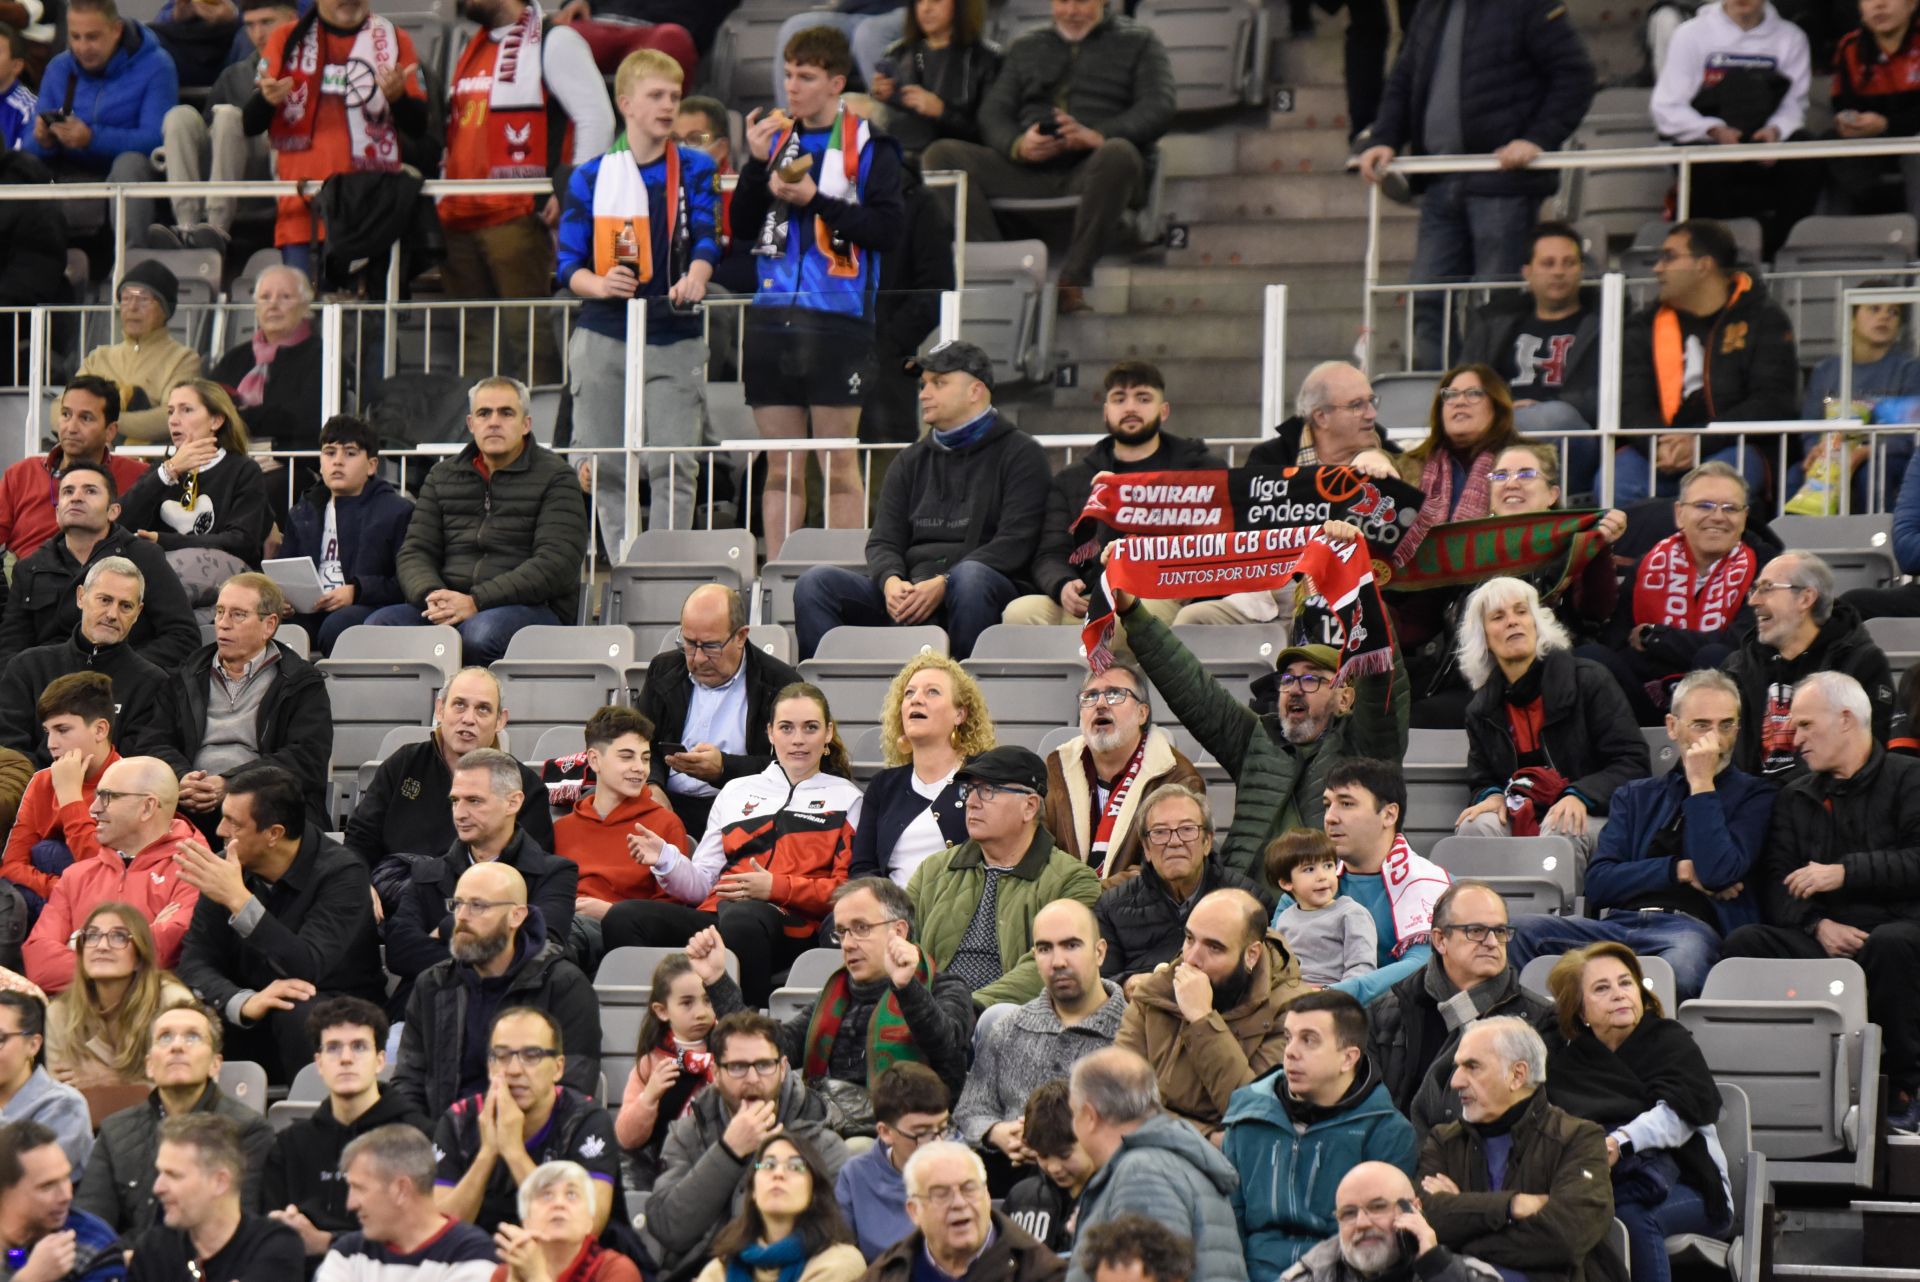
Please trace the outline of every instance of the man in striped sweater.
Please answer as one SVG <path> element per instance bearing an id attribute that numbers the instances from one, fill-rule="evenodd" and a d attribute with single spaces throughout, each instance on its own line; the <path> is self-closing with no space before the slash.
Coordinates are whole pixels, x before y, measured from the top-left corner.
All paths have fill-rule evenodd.
<path id="1" fill-rule="evenodd" d="M 438 1210 L 433 1197 L 437 1163 L 432 1142 L 412 1125 L 393 1123 L 368 1132 L 350 1142 L 341 1156 L 340 1172 L 348 1187 L 348 1203 L 363 1228 L 336 1238 L 315 1275 L 315 1282 L 412 1282 L 431 1278 L 435 1282 L 488 1282 L 495 1270 L 495 1247 L 490 1235 L 475 1225 L 451 1218 Z"/>

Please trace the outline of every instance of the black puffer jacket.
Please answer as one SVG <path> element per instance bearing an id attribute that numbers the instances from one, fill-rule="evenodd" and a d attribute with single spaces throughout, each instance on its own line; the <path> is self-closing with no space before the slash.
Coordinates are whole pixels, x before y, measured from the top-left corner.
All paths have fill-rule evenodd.
<path id="1" fill-rule="evenodd" d="M 468 845 L 456 838 L 445 855 L 410 859 L 410 877 L 384 927 L 386 969 L 407 981 L 446 958 L 454 922 L 444 903 L 456 894 L 458 877 L 474 862 Z M 580 865 L 552 854 L 521 829 L 517 828 L 495 862 L 516 869 L 524 881 L 528 904 L 538 908 L 550 935 L 566 940 L 574 915 Z M 530 795 L 535 806 L 544 808 L 544 788 Z"/>
<path id="2" fill-rule="evenodd" d="M 947 572 L 962 561 L 977 561 L 1019 582 L 1024 578 L 1040 528 L 1049 476 L 1045 455 L 1038 442 L 1001 416 L 977 440 L 957 450 L 945 448 L 931 432 L 906 449 L 887 471 L 866 549 L 867 573 L 877 585 L 896 575 L 916 583 Z"/>
<path id="3" fill-rule="evenodd" d="M 1864 769 L 1844 781 L 1810 772 L 1784 786 L 1775 803 L 1768 839 L 1756 867 L 1763 919 L 1770 925 L 1806 929 L 1822 917 L 1863 929 L 1898 921 L 1920 921 L 1920 759 L 1888 753 L 1876 743 Z M 1783 884 L 1787 874 L 1809 863 L 1837 863 L 1846 869 L 1842 888 L 1803 899 L 1789 896 Z"/>
<path id="4" fill-rule="evenodd" d="M 1103 439 L 1078 460 L 1053 476 L 1030 576 L 1040 591 L 1057 602 L 1065 584 L 1081 577 L 1067 561 L 1076 545 L 1071 530 L 1086 504 L 1094 476 L 1101 472 L 1124 473 L 1223 468 L 1226 464 L 1200 441 L 1162 432 L 1160 449 L 1146 459 L 1126 463 L 1115 458 L 1113 438 Z"/>
<path id="5" fill-rule="evenodd" d="M 128 641 L 149 663 L 170 671 L 203 644 L 191 601 L 159 544 L 138 537 L 132 529 L 116 523 L 98 543 L 84 565 L 75 558 L 61 535 L 53 537 L 15 564 L 0 626 L 0 665 L 28 648 L 56 643 L 71 636 L 82 619 L 74 588 L 82 582 L 87 569 L 104 558 L 118 556 L 131 560 L 145 579 L 142 612 L 129 633 Z"/>
<path id="6" fill-rule="evenodd" d="M 1205 895 L 1219 889 L 1241 889 L 1256 896 L 1270 913 L 1274 904 L 1269 889 L 1224 866 L 1218 857 L 1210 857 L 1204 866 L 1201 884 L 1184 902 L 1175 901 L 1151 863 L 1141 862 L 1139 874 L 1103 891 L 1093 910 L 1108 951 L 1101 967 L 1103 977 L 1122 982 L 1130 976 L 1151 970 L 1159 963 L 1177 958 L 1182 947 L 1184 924 L 1194 905 Z"/>
<path id="7" fill-rule="evenodd" d="M 1016 139 L 1030 126 L 1061 108 L 1107 138 L 1126 139 L 1146 154 L 1171 125 L 1175 114 L 1175 84 L 1168 52 L 1158 36 L 1146 26 L 1110 12 L 1079 43 L 1068 43 L 1052 24 L 1026 32 L 1011 43 L 1000 73 L 978 109 L 981 140 L 997 154 L 1008 154 Z M 1066 169 L 1084 159 L 1084 153 L 1073 153 L 1051 164 Z"/>
<path id="8" fill-rule="evenodd" d="M 1656 317 L 1668 308 L 1657 306 L 1643 310 L 1630 318 L 1624 330 L 1620 420 L 1622 428 L 1699 427 L 1711 422 L 1791 420 L 1799 416 L 1799 365 L 1791 322 L 1780 306 L 1768 297 L 1764 284 L 1742 272 L 1735 272 L 1733 297 L 1714 319 L 1705 343 L 1703 389 L 1681 403 L 1670 422 L 1662 410 L 1655 342 Z M 1668 364 L 1678 371 L 1679 353 L 1672 353 Z"/>
<path id="9" fill-rule="evenodd" d="M 1795 659 L 1786 659 L 1752 632 L 1728 659 L 1724 669 L 1741 690 L 1741 720 L 1733 760 L 1742 770 L 1779 782 L 1805 773 L 1805 768 L 1791 743 L 1791 728 L 1785 721 L 1769 727 L 1769 710 L 1776 694 L 1782 716 L 1797 682 L 1815 672 L 1831 669 L 1854 677 L 1866 692 L 1872 706 L 1872 729 L 1875 742 L 1883 746 L 1893 736 L 1906 734 L 1906 713 L 1896 710 L 1893 679 L 1888 659 L 1864 629 L 1855 608 L 1844 600 L 1835 602 L 1832 613 L 1812 645 Z"/>
<path id="10" fill-rule="evenodd" d="M 1605 815 L 1611 795 L 1621 783 L 1650 774 L 1650 753 L 1617 682 L 1608 670 L 1592 660 L 1580 659 L 1565 650 L 1554 650 L 1537 661 L 1544 667 L 1540 684 L 1544 718 L 1543 737 L 1548 762 L 1586 802 L 1591 814 Z M 1504 703 L 1508 680 L 1496 666 L 1465 711 L 1465 727 L 1469 741 L 1468 772 L 1475 802 L 1502 791 L 1517 770 L 1517 754 Z"/>
<path id="11" fill-rule="evenodd" d="M 1528 140 L 1544 150 L 1558 149 L 1583 119 L 1595 92 L 1596 69 L 1565 3 L 1555 0 L 1451 0 L 1466 5 L 1460 85 L 1461 127 L 1465 154 L 1488 154 L 1515 140 Z M 1450 2 L 1421 5 L 1390 73 L 1372 130 L 1374 142 L 1403 152 L 1426 152 L 1423 133 L 1435 66 Z M 1525 169 L 1465 175 L 1465 191 L 1471 195 L 1544 197 L 1558 188 L 1558 174 L 1553 170 Z"/>
<path id="12" fill-rule="evenodd" d="M 1444 1121 L 1457 1120 L 1460 1115 L 1458 1096 L 1449 1084 L 1459 1037 L 1458 1029 L 1430 1045 L 1438 1004 L 1434 991 L 1451 991 L 1436 953 L 1421 968 L 1396 983 L 1367 1006 L 1369 1050 L 1395 1106 L 1422 1133 Z M 1529 1021 L 1552 1044 L 1558 1040 L 1555 1005 L 1521 987 L 1517 970 L 1512 967 L 1489 981 L 1491 1002 L 1478 1017 L 1513 1016 Z"/>
<path id="13" fill-rule="evenodd" d="M 519 458 L 489 477 L 481 475 L 478 447 L 472 444 L 433 467 L 421 489 L 396 568 L 407 602 L 421 607 L 430 592 L 447 587 L 473 596 L 480 610 L 511 604 L 546 605 L 567 625 L 576 621 L 581 563 L 588 544 L 587 506 L 575 472 L 560 457 L 529 439 Z"/>
<path id="14" fill-rule="evenodd" d="M 128 642 L 97 646 L 85 641 L 77 627 L 67 640 L 26 650 L 9 661 L 0 677 L 0 745 L 24 753 L 38 769 L 50 766 L 51 760 L 36 712 L 37 699 L 51 681 L 63 675 L 91 671 L 106 675 L 112 683 L 116 709 L 115 742 L 125 755 L 139 755 L 143 750 L 142 740 L 153 724 L 153 703 L 168 680 L 167 674 L 138 654 Z"/>
<path id="15" fill-rule="evenodd" d="M 333 825 L 326 811 L 333 732 L 330 699 L 323 673 L 277 640 L 272 643 L 279 651 L 277 674 L 262 703 L 256 720 L 259 756 L 255 764 L 276 765 L 290 771 L 305 789 L 310 820 L 325 831 Z M 210 642 L 193 653 L 158 694 L 149 751 L 183 775 L 189 771 L 205 737 L 210 690 L 210 672 L 217 646 Z"/>

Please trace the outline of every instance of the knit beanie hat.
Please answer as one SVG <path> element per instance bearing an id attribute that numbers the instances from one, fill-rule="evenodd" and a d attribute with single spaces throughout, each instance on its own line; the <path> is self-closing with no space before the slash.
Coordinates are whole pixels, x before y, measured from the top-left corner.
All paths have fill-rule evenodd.
<path id="1" fill-rule="evenodd" d="M 161 304 L 170 319 L 177 310 L 179 288 L 177 279 L 173 272 L 158 260 L 146 259 L 136 263 L 124 273 L 119 288 L 123 289 L 130 285 L 137 285 L 155 296 Z"/>

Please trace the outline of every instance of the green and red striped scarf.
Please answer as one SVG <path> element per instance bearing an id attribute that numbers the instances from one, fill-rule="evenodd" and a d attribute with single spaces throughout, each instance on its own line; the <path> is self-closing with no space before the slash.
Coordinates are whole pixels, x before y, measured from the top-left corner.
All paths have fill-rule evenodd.
<path id="1" fill-rule="evenodd" d="M 810 1082 L 827 1077 L 834 1043 L 852 999 L 850 977 L 844 967 L 835 972 L 824 987 L 809 1024 L 805 1046 L 803 1079 Z M 868 1022 L 866 1066 L 870 1085 L 889 1067 L 902 1062 L 926 1063 L 926 1055 L 915 1043 L 890 985 Z M 923 950 L 915 978 L 931 990 L 935 970 Z"/>

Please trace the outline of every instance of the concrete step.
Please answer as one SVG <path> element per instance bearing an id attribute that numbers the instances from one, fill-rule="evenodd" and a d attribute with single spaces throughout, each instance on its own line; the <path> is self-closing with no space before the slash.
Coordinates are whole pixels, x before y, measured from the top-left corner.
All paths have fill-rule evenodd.
<path id="1" fill-rule="evenodd" d="M 1346 265 L 1355 273 L 1356 284 L 1365 253 L 1365 224 L 1355 219 L 1327 219 L 1280 225 L 1266 220 L 1228 220 L 1193 223 L 1187 249 L 1167 251 L 1166 267 Z M 1397 217 L 1382 223 L 1382 259 L 1397 262 L 1412 262 L 1416 219 Z"/>
<path id="2" fill-rule="evenodd" d="M 1344 173 L 1350 148 L 1343 129 L 1248 130 L 1236 138 L 1236 154 L 1231 172 L 1243 174 L 1270 173 Z"/>
<path id="3" fill-rule="evenodd" d="M 1225 268 L 1158 268 L 1104 269 L 1096 275 L 1096 285 L 1111 296 L 1124 296 L 1124 312 L 1138 315 L 1237 314 L 1256 317 L 1264 314 L 1266 285 L 1280 282 L 1289 286 L 1288 305 L 1295 322 L 1312 313 L 1350 311 L 1357 315 L 1362 300 L 1358 278 L 1351 267 L 1332 267 L 1294 267 L 1283 272 Z M 1410 266 L 1397 262 L 1386 268 L 1397 276 L 1406 274 Z"/>
<path id="4" fill-rule="evenodd" d="M 1291 111 L 1268 112 L 1268 128 L 1278 131 L 1319 130 L 1339 131 L 1344 136 L 1348 126 L 1346 92 L 1343 83 L 1292 85 Z"/>
<path id="5" fill-rule="evenodd" d="M 1282 174 L 1236 175 L 1175 179 L 1168 182 L 1163 205 L 1172 221 L 1193 223 L 1261 219 L 1289 221 L 1351 219 L 1359 226 L 1367 213 L 1369 193 L 1367 185 L 1358 175 L 1338 171 Z M 1382 207 L 1384 220 L 1412 220 L 1416 210 L 1387 200 Z"/>

